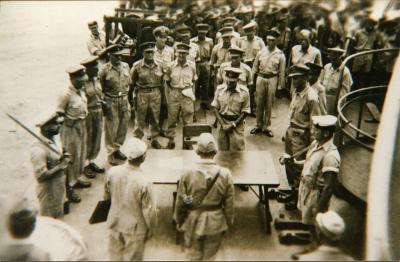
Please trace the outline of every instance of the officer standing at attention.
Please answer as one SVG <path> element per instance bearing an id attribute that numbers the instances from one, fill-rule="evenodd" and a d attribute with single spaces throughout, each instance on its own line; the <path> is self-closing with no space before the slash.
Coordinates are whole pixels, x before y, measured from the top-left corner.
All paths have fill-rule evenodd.
<path id="1" fill-rule="evenodd" d="M 267 46 L 258 53 L 254 61 L 252 71 L 254 75 L 257 74 L 256 87 L 256 116 L 257 122 L 256 127 L 249 132 L 252 134 L 263 133 L 270 137 L 274 137 L 271 128 L 271 118 L 273 101 L 275 97 L 275 93 L 277 89 L 282 89 L 285 84 L 285 76 L 286 58 L 282 51 L 276 47 L 276 40 L 279 35 L 278 31 L 269 31 L 267 37 Z"/>
<path id="2" fill-rule="evenodd" d="M 63 208 L 66 190 L 65 175 L 64 171 L 70 162 L 70 157 L 66 156 L 61 158 L 56 154 L 50 150 L 39 141 L 35 141 L 31 149 L 31 161 L 35 177 L 37 181 L 36 191 L 40 207 L 40 215 L 54 217 L 54 218 L 61 217 L 65 213 Z M 58 116 L 55 112 L 46 112 L 36 124 L 40 129 L 41 138 L 47 142 L 49 146 L 61 153 L 62 151 L 61 145 L 57 143 L 56 137 L 59 133 L 60 127 L 63 121 L 63 118 Z"/>
<path id="3" fill-rule="evenodd" d="M 128 161 L 122 165 L 110 168 L 106 175 L 104 199 L 111 199 L 111 206 L 107 221 L 110 230 L 109 239 L 109 251 L 110 259 L 116 261 L 139 261 L 143 260 L 146 239 L 147 240 L 151 238 L 153 230 L 157 223 L 157 208 L 156 203 L 151 186 L 152 184 L 143 173 L 140 167 L 145 160 L 147 147 L 143 141 L 137 138 L 132 138 L 126 142 L 126 152 L 128 157 Z"/>
<path id="4" fill-rule="evenodd" d="M 173 60 L 174 62 L 174 49 L 166 44 L 167 38 L 169 34 L 170 30 L 167 27 L 163 26 L 158 26 L 160 27 L 156 27 L 153 31 L 153 35 L 154 35 L 156 41 L 154 49 L 154 61 L 158 64 L 164 66 L 169 65 Z"/>
<path id="5" fill-rule="evenodd" d="M 169 139 L 168 148 L 171 149 L 175 148 L 175 144 L 174 140 L 176 133 L 175 129 L 179 119 L 180 113 L 182 113 L 183 124 L 185 125 L 193 122 L 194 110 L 194 103 L 195 99 L 194 92 L 195 83 L 197 80 L 196 65 L 192 62 L 186 59 L 189 52 L 190 46 L 181 42 L 177 46 L 177 51 L 178 55 L 176 60 L 168 68 L 165 76 L 165 88 L 168 89 L 168 129 L 166 135 Z"/>
<path id="6" fill-rule="evenodd" d="M 213 135 L 210 133 L 202 133 L 199 137 L 196 152 L 200 159 L 193 168 L 184 172 L 180 179 L 177 192 L 176 205 L 174 212 L 174 218 L 177 223 L 179 230 L 184 232 L 184 241 L 187 259 L 194 260 L 209 259 L 216 254 L 221 244 L 223 234 L 229 227 L 233 225 L 234 215 L 234 189 L 233 180 L 230 171 L 217 165 L 213 159 L 217 153 L 217 149 Z M 189 208 L 187 218 L 181 215 Z"/>
<path id="7" fill-rule="evenodd" d="M 315 139 L 310 146 L 305 160 L 301 161 L 294 159 L 294 163 L 298 165 L 303 165 L 299 190 L 299 196 L 297 206 L 301 212 L 302 218 L 302 223 L 306 225 L 314 225 L 315 217 L 317 213 L 326 211 L 335 186 L 337 183 L 337 175 L 339 174 L 340 162 L 341 161 L 339 153 L 333 141 L 337 120 L 336 116 L 328 115 L 322 116 L 313 116 L 312 121 L 315 127 Z"/>
<path id="8" fill-rule="evenodd" d="M 305 261 L 353 261 L 353 258 L 345 254 L 339 249 L 339 245 L 341 238 L 342 238 L 346 228 L 345 223 L 342 218 L 334 211 L 328 211 L 324 213 L 318 213 L 316 216 L 316 227 L 317 235 L 319 246 L 314 250 L 310 252 L 296 256 L 296 260 Z"/>
<path id="9" fill-rule="evenodd" d="M 91 32 L 90 38 L 88 39 L 87 43 L 87 47 L 89 51 L 90 54 L 95 56 L 100 55 L 101 51 L 106 47 L 105 44 L 105 35 L 104 33 L 99 31 L 97 21 L 93 21 L 88 23 L 88 27 Z"/>
<path id="10" fill-rule="evenodd" d="M 225 69 L 226 75 L 225 80 L 227 81 L 217 87 L 212 105 L 214 108 L 215 115 L 219 123 L 217 133 L 218 148 L 222 151 L 241 151 L 245 150 L 244 129 L 244 121 L 247 115 L 250 114 L 250 103 L 248 88 L 237 83 L 240 75 L 243 72 L 237 68 L 229 67 Z"/>
<path id="11" fill-rule="evenodd" d="M 91 183 L 81 178 L 82 172 L 83 174 L 84 163 L 86 159 L 86 141 L 87 137 L 86 122 L 86 118 L 88 114 L 87 105 L 87 99 L 83 89 L 87 80 L 84 67 L 80 65 L 76 67 L 72 67 L 66 70 L 70 78 L 71 84 L 65 93 L 59 97 L 57 111 L 61 115 L 63 115 L 65 119 L 60 131 L 62 146 L 71 156 L 71 163 L 66 169 L 67 179 L 68 183 L 67 188 L 67 196 L 69 201 L 74 202 L 79 202 L 80 200 L 79 196 L 74 192 L 72 188 L 81 188 L 90 187 Z"/>
<path id="12" fill-rule="evenodd" d="M 162 147 L 155 138 L 160 135 L 160 127 L 159 123 L 161 103 L 161 93 L 163 90 L 163 67 L 154 61 L 154 52 L 155 42 L 144 42 L 140 47 L 143 53 L 143 58 L 135 63 L 132 68 L 130 73 L 131 75 L 131 88 L 134 94 L 136 102 L 136 127 L 134 132 L 134 136 L 140 139 L 142 139 L 144 135 L 144 130 L 147 124 L 145 119 L 149 119 L 150 123 L 150 130 L 151 144 L 153 148 L 159 149 Z M 148 117 L 148 113 L 152 114 Z"/>
<path id="13" fill-rule="evenodd" d="M 206 36 L 208 32 L 209 28 L 209 24 L 197 24 L 196 27 L 198 35 L 190 40 L 192 42 L 198 45 L 199 49 L 199 56 L 198 61 L 196 61 L 198 76 L 198 84 L 196 96 L 202 100 L 201 107 L 204 109 L 209 109 L 209 105 L 210 101 L 209 100 L 212 95 L 212 91 L 210 88 L 210 74 L 211 74 L 209 61 L 210 61 L 211 54 L 213 47 L 213 39 Z"/>
<path id="14" fill-rule="evenodd" d="M 100 168 L 94 161 L 97 157 L 100 151 L 103 125 L 103 116 L 102 107 L 103 95 L 101 85 L 98 76 L 98 56 L 93 56 L 81 62 L 81 63 L 86 69 L 86 75 L 89 77 L 85 84 L 85 92 L 88 102 L 88 115 L 86 119 L 87 139 L 87 157 L 88 165 L 84 169 L 85 175 L 89 178 L 94 178 L 97 173 L 103 173 L 105 172 L 104 168 Z"/>
<path id="15" fill-rule="evenodd" d="M 225 72 L 225 68 L 230 67 L 234 67 L 240 69 L 242 72 L 239 77 L 238 85 L 239 84 L 245 86 L 250 90 L 250 88 L 253 84 L 253 82 L 252 69 L 246 64 L 241 62 L 244 52 L 245 51 L 240 48 L 236 47 L 231 47 L 229 50 L 231 61 L 222 63 L 219 69 L 218 75 L 217 78 L 218 84 L 222 84 L 224 82 Z"/>
<path id="16" fill-rule="evenodd" d="M 108 160 L 111 165 L 118 164 L 118 160 L 124 161 L 128 158 L 118 149 L 123 145 L 126 137 L 128 126 L 128 122 L 130 118 L 130 106 L 128 100 L 128 94 L 130 83 L 130 69 L 128 64 L 121 61 L 120 55 L 123 54 L 123 51 L 112 50 L 110 56 L 110 61 L 102 67 L 99 73 L 99 77 L 104 95 L 105 105 L 104 109 L 105 121 L 105 142 L 108 155 Z"/>
<path id="17" fill-rule="evenodd" d="M 314 138 L 314 128 L 312 118 L 314 116 L 320 115 L 320 107 L 318 95 L 310 86 L 308 82 L 308 74 L 310 70 L 308 67 L 299 65 L 300 66 L 293 66 L 290 70 L 289 76 L 292 80 L 294 91 L 292 95 L 292 100 L 289 109 L 289 113 L 290 125 L 286 131 L 285 140 L 285 153 L 293 157 L 298 160 L 305 160 L 307 150 Z M 291 209 L 295 209 L 297 201 L 299 181 L 301 170 L 298 166 L 291 162 L 287 162 L 285 166 L 286 170 L 287 179 L 292 190 L 290 194 L 282 199 L 286 204 L 286 208 Z"/>
<path id="18" fill-rule="evenodd" d="M 325 115 L 327 114 L 326 95 L 325 87 L 320 83 L 319 79 L 321 71 L 323 67 L 317 64 L 313 63 L 307 63 L 306 66 L 310 68 L 309 77 L 308 81 L 312 89 L 318 94 L 320 107 L 320 111 L 321 115 Z"/>

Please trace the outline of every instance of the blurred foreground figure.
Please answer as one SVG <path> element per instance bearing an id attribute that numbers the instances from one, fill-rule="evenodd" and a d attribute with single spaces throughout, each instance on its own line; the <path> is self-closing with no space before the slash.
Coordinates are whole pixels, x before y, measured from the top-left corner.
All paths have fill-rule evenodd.
<path id="1" fill-rule="evenodd" d="M 141 171 L 140 166 L 145 161 L 147 146 L 143 141 L 137 138 L 132 138 L 126 143 L 128 161 L 125 164 L 111 168 L 107 174 L 105 185 L 105 200 L 111 199 L 111 206 L 108 217 L 108 226 L 110 230 L 109 239 L 109 252 L 111 260 L 135 261 L 139 260 L 143 260 L 143 256 L 145 247 L 145 243 L 152 235 L 152 231 L 157 222 L 156 205 L 150 182 Z"/>
<path id="2" fill-rule="evenodd" d="M 79 233 L 71 227 L 61 221 L 48 217 L 37 216 L 37 210 L 31 205 L 27 199 L 23 199 L 18 201 L 5 211 L 4 223 L 0 226 L 6 225 L 9 234 L 2 234 L 0 253 L 0 260 L 33 261 L 80 261 L 87 260 L 87 247 Z"/>
<path id="3" fill-rule="evenodd" d="M 217 165 L 213 159 L 217 152 L 216 144 L 211 133 L 204 133 L 200 135 L 196 152 L 200 157 L 194 168 L 185 172 L 180 179 L 178 188 L 174 218 L 178 226 L 178 230 L 184 231 L 184 242 L 187 259 L 194 260 L 209 259 L 216 254 L 220 246 L 224 232 L 233 224 L 234 214 L 234 191 L 233 180 L 230 171 Z"/>
<path id="4" fill-rule="evenodd" d="M 350 261 L 354 260 L 349 256 L 343 253 L 338 247 L 339 242 L 345 231 L 345 224 L 343 220 L 336 212 L 332 211 L 328 211 L 325 213 L 318 213 L 316 217 L 316 221 L 317 239 L 320 245 L 313 251 L 300 255 L 295 258 L 301 261 Z"/>

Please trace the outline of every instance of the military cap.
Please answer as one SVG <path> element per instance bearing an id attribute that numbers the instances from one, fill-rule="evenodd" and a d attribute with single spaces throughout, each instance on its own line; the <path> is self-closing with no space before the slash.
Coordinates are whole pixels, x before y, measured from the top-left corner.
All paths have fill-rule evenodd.
<path id="1" fill-rule="evenodd" d="M 298 65 L 293 65 L 293 66 L 289 68 L 289 73 L 288 77 L 301 76 L 307 75 L 309 73 L 310 69 L 310 68 L 304 65 L 300 64 Z"/>
<path id="2" fill-rule="evenodd" d="M 225 18 L 221 21 L 221 24 L 226 26 L 226 24 L 233 25 L 237 22 L 237 19 L 233 17 L 230 16 Z"/>
<path id="3" fill-rule="evenodd" d="M 133 137 L 127 141 L 125 147 L 124 145 L 126 155 L 129 160 L 135 159 L 142 156 L 146 153 L 147 149 L 147 145 L 140 139 Z"/>
<path id="4" fill-rule="evenodd" d="M 257 25 L 258 24 L 254 21 L 253 21 L 249 23 L 245 25 L 244 25 L 242 29 L 245 31 L 254 31 L 256 29 Z"/>
<path id="5" fill-rule="evenodd" d="M 343 218 L 336 213 L 335 211 L 330 210 L 324 213 L 318 213 L 316 216 L 316 223 L 318 227 L 323 234 L 330 239 L 335 241 L 340 240 L 343 235 L 345 231 L 345 224 Z"/>
<path id="6" fill-rule="evenodd" d="M 89 27 L 93 26 L 97 26 L 98 25 L 97 21 L 92 21 L 88 22 L 88 24 Z"/>
<path id="7" fill-rule="evenodd" d="M 266 15 L 270 15 L 268 16 L 274 15 L 280 12 L 280 9 L 277 7 L 272 7 L 272 8 L 266 11 Z"/>
<path id="8" fill-rule="evenodd" d="M 216 152 L 217 150 L 215 139 L 211 133 L 201 133 L 199 137 L 197 143 L 196 153 L 198 154 L 201 153 L 207 153 Z"/>
<path id="9" fill-rule="evenodd" d="M 85 75 L 85 67 L 84 67 L 81 65 L 77 66 L 75 66 L 67 68 L 66 72 L 68 73 L 71 78 L 77 78 L 84 77 Z"/>
<path id="10" fill-rule="evenodd" d="M 336 55 L 340 56 L 344 54 L 346 51 L 343 49 L 336 47 L 334 48 L 327 48 L 328 53 L 332 55 Z"/>
<path id="11" fill-rule="evenodd" d="M 310 68 L 310 70 L 316 72 L 314 71 L 319 72 L 321 71 L 323 67 L 321 65 L 309 62 L 305 64 L 306 66 Z"/>
<path id="12" fill-rule="evenodd" d="M 153 34 L 155 37 L 163 35 L 164 36 L 165 36 L 169 35 L 170 31 L 166 26 L 160 26 L 156 27 L 153 31 Z"/>
<path id="13" fill-rule="evenodd" d="M 238 47 L 231 47 L 230 49 L 229 47 L 229 52 L 231 56 L 240 56 L 244 54 L 245 52 L 244 50 Z"/>
<path id="14" fill-rule="evenodd" d="M 187 24 L 183 24 L 179 26 L 174 30 L 180 34 L 184 34 L 190 32 L 191 32 L 191 28 L 186 25 Z"/>
<path id="15" fill-rule="evenodd" d="M 207 33 L 209 30 L 209 25 L 207 24 L 196 24 L 196 28 L 198 32 L 203 32 Z"/>
<path id="16" fill-rule="evenodd" d="M 88 67 L 97 65 L 98 56 L 91 56 L 87 58 L 80 63 L 82 65 L 85 67 Z"/>
<path id="17" fill-rule="evenodd" d="M 100 58 L 107 54 L 112 53 L 116 50 L 119 50 L 120 45 L 116 44 L 113 44 L 109 46 L 102 50 L 99 54 L 99 58 Z"/>
<path id="18" fill-rule="evenodd" d="M 280 35 L 280 34 L 277 30 L 273 29 L 271 31 L 270 29 L 267 33 L 267 35 L 266 39 L 275 39 L 279 37 Z"/>
<path id="19" fill-rule="evenodd" d="M 156 42 L 145 42 L 141 44 L 140 47 L 140 48 L 143 52 L 154 51 L 155 43 Z"/>
<path id="20" fill-rule="evenodd" d="M 319 116 L 313 116 L 312 119 L 314 126 L 316 126 L 318 128 L 331 128 L 336 126 L 337 121 L 337 117 L 330 115 L 321 115 Z"/>
<path id="21" fill-rule="evenodd" d="M 226 76 L 226 80 L 231 81 L 237 81 L 239 77 L 242 72 L 239 68 L 229 67 L 228 67 L 224 69 Z"/>
<path id="22" fill-rule="evenodd" d="M 190 45 L 184 43 L 178 42 L 180 43 L 177 43 L 176 47 L 178 52 L 185 53 L 189 53 L 190 47 Z"/>

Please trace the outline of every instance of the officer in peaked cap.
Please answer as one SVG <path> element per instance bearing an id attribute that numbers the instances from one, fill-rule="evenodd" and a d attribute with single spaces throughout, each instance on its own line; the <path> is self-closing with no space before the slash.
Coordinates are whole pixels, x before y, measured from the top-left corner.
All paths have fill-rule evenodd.
<path id="1" fill-rule="evenodd" d="M 310 86 L 308 82 L 308 75 L 310 71 L 310 68 L 302 64 L 298 64 L 289 68 L 289 76 L 292 80 L 294 91 L 292 94 L 292 99 L 289 111 L 290 124 L 285 135 L 285 153 L 302 162 L 306 157 L 307 150 L 315 138 L 314 128 L 312 118 L 321 114 L 320 110 L 321 108 L 317 92 L 312 88 Z M 291 162 L 285 163 L 286 174 L 289 184 L 291 187 L 291 194 L 281 197 L 281 202 L 286 202 L 285 208 L 290 209 L 295 209 L 299 193 L 299 186 L 302 170 L 300 166 Z"/>
<path id="2" fill-rule="evenodd" d="M 318 94 L 321 114 L 323 115 L 327 114 L 326 95 L 325 87 L 320 83 L 319 79 L 321 71 L 323 68 L 322 66 L 314 63 L 306 63 L 306 66 L 311 69 L 310 70 L 308 80 L 310 84 L 312 89 Z"/>
<path id="3" fill-rule="evenodd" d="M 242 62 L 242 58 L 245 51 L 238 47 L 234 46 L 230 48 L 229 49 L 229 53 L 231 58 L 231 62 L 225 62 L 221 64 L 218 74 L 218 83 L 221 84 L 224 82 L 224 78 L 226 74 L 225 72 L 225 68 L 232 67 L 240 69 L 241 71 L 238 82 L 239 84 L 244 86 L 249 89 L 253 83 L 252 72 L 250 67 L 244 63 Z"/>
<path id="4" fill-rule="evenodd" d="M 153 32 L 156 42 L 155 48 L 154 59 L 158 64 L 165 66 L 165 65 L 170 63 L 175 59 L 174 48 L 171 47 L 166 44 L 169 36 L 171 32 L 167 27 L 163 26 L 159 26 L 154 29 Z"/>
<path id="5" fill-rule="evenodd" d="M 159 149 L 162 147 L 156 139 L 160 133 L 160 122 L 159 124 L 161 105 L 161 93 L 163 89 L 163 72 L 162 65 L 158 64 L 154 61 L 155 43 L 153 42 L 146 42 L 141 44 L 140 48 L 143 53 L 143 58 L 135 63 L 130 71 L 131 79 L 131 87 L 129 97 L 129 99 L 135 101 L 133 105 L 136 109 L 136 124 L 134 132 L 134 136 L 140 139 L 143 138 L 146 127 L 150 124 L 150 135 L 147 136 L 151 139 L 151 144 L 153 148 Z M 145 121 L 149 118 L 149 122 Z"/>
<path id="6" fill-rule="evenodd" d="M 67 196 L 70 202 L 79 202 L 80 200 L 79 196 L 74 192 L 73 188 L 81 188 L 88 187 L 92 184 L 82 177 L 86 157 L 87 141 L 86 118 L 88 114 L 87 103 L 87 98 L 85 94 L 84 89 L 87 79 L 85 72 L 85 68 L 81 65 L 77 66 L 71 67 L 66 70 L 69 75 L 71 84 L 67 90 L 60 97 L 58 101 L 57 111 L 64 116 L 65 120 L 61 129 L 61 140 L 63 148 L 71 155 L 71 163 L 66 169 L 67 179 L 68 183 L 67 188 Z"/>
<path id="7" fill-rule="evenodd" d="M 103 113 L 102 109 L 103 95 L 100 82 L 98 78 L 98 56 L 91 56 L 81 62 L 81 63 L 86 69 L 86 74 L 88 78 L 85 84 L 85 93 L 87 98 L 88 108 L 88 114 L 86 118 L 87 140 L 87 154 L 86 158 L 87 162 L 83 173 L 89 178 L 94 178 L 97 173 L 104 173 L 104 168 L 99 167 L 94 161 L 97 157 L 100 151 L 103 125 Z"/>
<path id="8" fill-rule="evenodd" d="M 217 87 L 212 105 L 214 108 L 214 112 L 219 123 L 217 132 L 218 136 L 217 140 L 219 149 L 226 151 L 241 151 L 245 149 L 244 132 L 244 120 L 249 113 L 250 115 L 250 106 L 249 93 L 247 87 L 238 84 L 239 77 L 242 72 L 239 68 L 229 67 L 225 68 L 225 78 L 226 82 Z"/>

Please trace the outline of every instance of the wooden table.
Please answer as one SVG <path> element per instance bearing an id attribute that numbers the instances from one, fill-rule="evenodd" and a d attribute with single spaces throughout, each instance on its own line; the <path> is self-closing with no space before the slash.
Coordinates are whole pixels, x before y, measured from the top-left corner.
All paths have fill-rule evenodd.
<path id="1" fill-rule="evenodd" d="M 261 207 L 265 212 L 265 218 L 262 220 L 267 234 L 270 234 L 271 228 L 272 216 L 270 210 L 268 194 L 268 189 L 272 187 L 279 187 L 279 180 L 276 173 L 271 155 L 269 151 L 220 151 L 215 158 L 217 164 L 227 168 L 231 171 L 235 185 L 248 185 L 258 198 Z M 193 150 L 147 150 L 146 159 L 142 166 L 143 170 L 155 184 L 177 184 L 184 169 L 192 167 L 200 159 Z M 251 186 L 258 186 L 258 194 L 253 189 Z"/>

